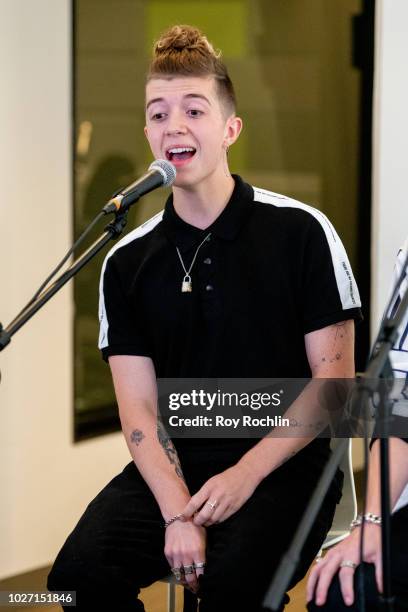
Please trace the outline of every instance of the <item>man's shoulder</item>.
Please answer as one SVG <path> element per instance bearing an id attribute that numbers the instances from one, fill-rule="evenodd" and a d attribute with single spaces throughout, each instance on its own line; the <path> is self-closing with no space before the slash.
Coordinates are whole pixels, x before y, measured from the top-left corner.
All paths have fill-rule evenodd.
<path id="1" fill-rule="evenodd" d="M 330 221 L 322 211 L 312 206 L 285 195 L 254 186 L 253 185 L 254 199 L 254 204 L 258 205 L 257 209 L 260 215 L 264 217 L 270 217 L 273 222 L 279 221 L 282 227 L 291 228 L 298 233 L 307 234 L 311 228 L 316 236 L 322 236 L 325 234 L 329 241 L 333 239 L 335 235 L 335 231 Z"/>
<path id="2" fill-rule="evenodd" d="M 105 267 L 108 260 L 114 256 L 115 259 L 122 258 L 133 257 L 136 252 L 143 251 L 144 249 L 148 249 L 149 241 L 153 236 L 155 231 L 159 226 L 163 217 L 164 212 L 163 210 L 158 213 L 131 231 L 127 234 L 109 250 L 105 258 L 103 267 Z"/>
<path id="3" fill-rule="evenodd" d="M 289 196 L 254 186 L 253 185 L 254 201 L 256 203 L 269 205 L 266 210 L 270 207 L 283 217 L 287 217 L 289 219 L 309 219 L 314 218 L 321 223 L 328 219 L 320 210 L 310 205 L 297 200 Z"/>

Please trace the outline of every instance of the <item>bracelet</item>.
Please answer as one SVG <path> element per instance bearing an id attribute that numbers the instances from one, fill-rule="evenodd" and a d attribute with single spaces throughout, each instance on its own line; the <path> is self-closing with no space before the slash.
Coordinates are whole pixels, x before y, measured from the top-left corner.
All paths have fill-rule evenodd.
<path id="1" fill-rule="evenodd" d="M 164 522 L 164 527 L 165 529 L 170 525 L 176 521 L 179 520 L 184 521 L 184 517 L 182 513 L 181 513 L 177 515 L 176 515 Z"/>
<path id="2" fill-rule="evenodd" d="M 382 520 L 381 516 L 370 513 L 368 513 L 364 515 L 364 521 L 370 523 L 378 525 L 382 525 Z M 350 527 L 350 531 L 351 531 L 356 527 L 361 525 L 363 521 L 363 516 L 360 514 L 351 522 Z"/>

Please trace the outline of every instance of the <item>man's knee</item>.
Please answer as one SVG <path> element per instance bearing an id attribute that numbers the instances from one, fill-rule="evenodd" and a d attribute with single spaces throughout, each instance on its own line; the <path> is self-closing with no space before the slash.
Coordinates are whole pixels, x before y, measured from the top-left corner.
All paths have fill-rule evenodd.
<path id="1" fill-rule="evenodd" d="M 124 612 L 144 611 L 143 603 L 137 597 L 139 590 L 135 584 L 129 583 L 124 579 L 120 580 L 115 571 L 104 570 L 103 566 L 91 566 L 83 563 L 77 559 L 69 559 L 60 554 L 52 567 L 47 579 L 47 587 L 49 591 L 69 591 L 75 593 L 76 601 L 76 609 L 86 612 L 93 609 L 119 609 Z M 62 608 L 67 611 L 73 608 Z"/>
<path id="2" fill-rule="evenodd" d="M 51 591 L 66 591 L 77 590 L 79 586 L 87 583 L 87 577 L 89 580 L 89 574 L 82 563 L 67 552 L 66 552 L 65 545 L 58 555 L 47 577 L 47 588 Z"/>
<path id="3" fill-rule="evenodd" d="M 47 589 L 56 591 L 80 590 L 86 590 L 95 583 L 96 577 L 103 580 L 103 564 L 98 559 L 98 555 L 95 548 L 90 547 L 89 538 L 82 537 L 77 526 L 67 539 L 58 554 L 49 573 L 47 581 Z"/>

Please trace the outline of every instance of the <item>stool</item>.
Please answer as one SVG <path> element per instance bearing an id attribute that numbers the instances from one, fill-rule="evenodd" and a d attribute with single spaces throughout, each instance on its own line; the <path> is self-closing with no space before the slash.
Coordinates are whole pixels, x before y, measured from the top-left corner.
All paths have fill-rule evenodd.
<path id="1" fill-rule="evenodd" d="M 175 588 L 177 584 L 181 584 L 175 579 L 175 577 L 171 574 L 159 580 L 162 582 L 167 583 L 168 587 L 167 608 L 167 612 L 176 612 L 176 597 Z M 184 599 L 183 606 L 183 612 L 197 612 L 198 604 L 198 599 L 196 595 L 187 589 L 184 588 L 183 599 Z"/>

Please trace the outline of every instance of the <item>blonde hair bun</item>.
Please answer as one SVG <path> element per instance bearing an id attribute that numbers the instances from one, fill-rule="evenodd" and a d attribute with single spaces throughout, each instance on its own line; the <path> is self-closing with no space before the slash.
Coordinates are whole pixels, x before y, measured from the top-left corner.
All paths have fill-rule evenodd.
<path id="1" fill-rule="evenodd" d="M 163 53 L 168 53 L 172 51 L 178 52 L 185 51 L 196 51 L 200 52 L 204 55 L 210 55 L 217 59 L 221 55 L 220 51 L 216 51 L 205 35 L 196 27 L 187 25 L 175 25 L 164 32 L 156 42 L 154 46 L 154 55 L 159 55 Z"/>

